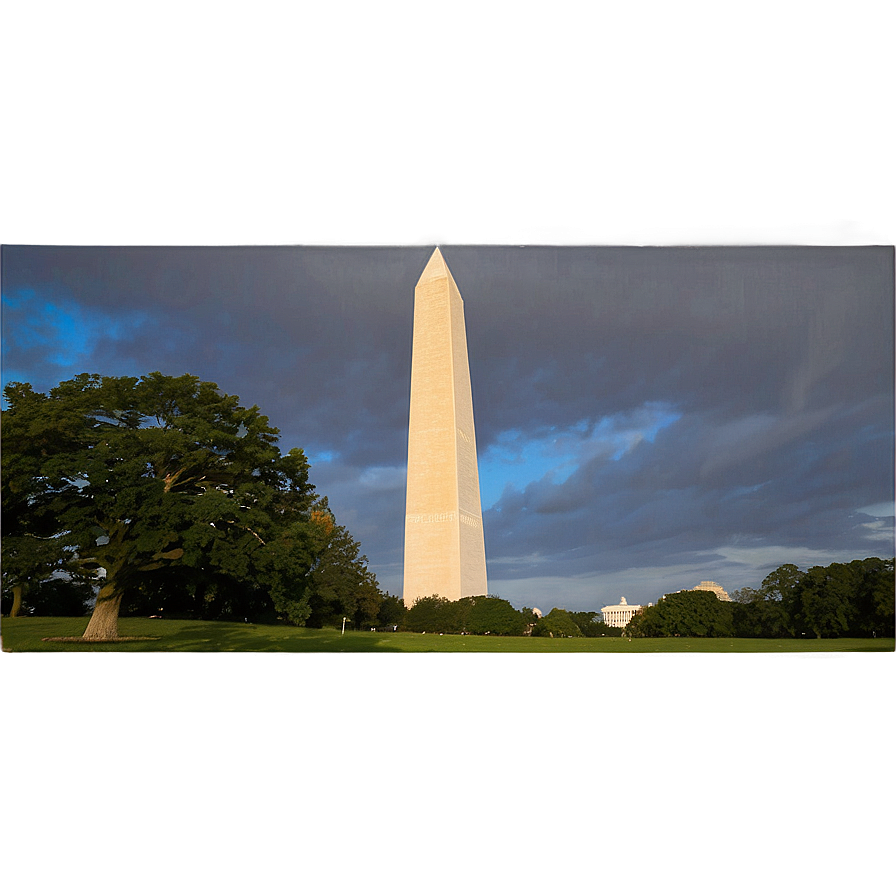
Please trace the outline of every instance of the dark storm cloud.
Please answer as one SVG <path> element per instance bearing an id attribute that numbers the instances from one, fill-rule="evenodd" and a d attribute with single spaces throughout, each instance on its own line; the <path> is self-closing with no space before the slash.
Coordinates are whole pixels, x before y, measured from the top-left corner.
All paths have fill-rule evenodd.
<path id="1" fill-rule="evenodd" d="M 730 546 L 777 546 L 884 554 L 877 517 L 858 514 L 859 508 L 893 499 L 893 252 L 874 248 L 524 248 L 459 246 L 442 249 L 464 298 L 481 468 L 497 488 L 485 520 L 490 579 L 580 576 L 646 567 L 721 563 Z M 40 389 L 82 370 L 106 373 L 192 372 L 260 407 L 282 431 L 283 448 L 301 445 L 312 457 L 312 477 L 393 590 L 399 589 L 414 285 L 432 250 L 359 248 L 115 249 L 4 247 L 4 377 L 28 378 Z"/>
<path id="2" fill-rule="evenodd" d="M 140 309 L 148 318 L 125 338 L 99 340 L 89 359 L 102 372 L 115 372 L 133 360 L 145 370 L 160 368 L 167 373 L 191 372 L 215 381 L 247 402 L 259 404 L 292 444 L 330 446 L 371 463 L 391 458 L 402 440 L 409 374 L 413 286 L 431 250 L 351 250 L 269 248 L 201 249 L 103 249 L 6 247 L 4 259 L 4 296 L 13 297 L 29 290 L 46 300 L 102 310 L 113 320 L 125 309 Z"/>
<path id="3" fill-rule="evenodd" d="M 667 565 L 679 562 L 689 547 L 774 538 L 776 544 L 836 549 L 851 529 L 854 545 L 864 537 L 856 510 L 875 501 L 882 485 L 866 472 L 885 473 L 892 453 L 892 436 L 884 429 L 857 442 L 854 433 L 866 425 L 875 408 L 864 406 L 835 413 L 756 419 L 728 426 L 710 417 L 690 415 L 660 432 L 653 443 L 643 441 L 618 461 L 602 453 L 583 464 L 561 485 L 546 477 L 519 490 L 509 489 L 485 520 L 498 556 L 538 557 L 538 565 L 556 575 L 621 570 L 636 564 Z M 813 443 L 802 437 L 808 429 L 814 433 L 823 425 L 826 439 Z M 877 417 L 885 419 L 889 408 L 877 407 Z"/>
<path id="4" fill-rule="evenodd" d="M 475 397 L 495 405 L 495 413 L 482 415 L 485 427 L 510 428 L 513 406 L 491 393 L 489 387 L 513 387 L 527 397 L 532 419 L 562 425 L 581 417 L 609 414 L 636 406 L 646 400 L 670 400 L 686 409 L 726 406 L 732 414 L 806 404 L 819 389 L 851 398 L 861 391 L 882 386 L 887 368 L 869 369 L 868 356 L 887 360 L 893 307 L 880 299 L 892 281 L 886 252 L 858 249 L 542 249 L 498 250 L 455 249 L 446 254 L 465 299 L 473 361 L 484 373 Z"/>
<path id="5" fill-rule="evenodd" d="M 812 242 L 887 242 L 893 238 L 893 8 L 888 3 L 8 3 L 2 11 L 2 222 L 6 241 L 287 241 Z"/>

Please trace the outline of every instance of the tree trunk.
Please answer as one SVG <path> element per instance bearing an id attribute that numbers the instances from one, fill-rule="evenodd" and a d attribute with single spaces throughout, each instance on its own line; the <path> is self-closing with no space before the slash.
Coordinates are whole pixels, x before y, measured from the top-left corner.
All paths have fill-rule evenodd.
<path id="1" fill-rule="evenodd" d="M 10 618 L 20 616 L 22 609 L 22 602 L 24 589 L 24 585 L 18 584 L 13 586 L 12 590 L 13 596 L 13 604 L 10 613 Z"/>
<path id="2" fill-rule="evenodd" d="M 108 583 L 102 587 L 98 595 L 95 607 L 82 638 L 86 640 L 113 640 L 118 638 L 118 616 L 123 594 L 113 583 Z"/>

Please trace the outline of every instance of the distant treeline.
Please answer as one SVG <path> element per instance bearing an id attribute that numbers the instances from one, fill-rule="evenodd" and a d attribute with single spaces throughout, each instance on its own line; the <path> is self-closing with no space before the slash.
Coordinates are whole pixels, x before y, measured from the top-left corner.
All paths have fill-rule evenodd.
<path id="1" fill-rule="evenodd" d="M 791 564 L 783 565 L 769 575 L 758 589 L 746 588 L 733 592 L 731 602 L 721 601 L 710 591 L 685 591 L 667 595 L 655 605 L 643 608 L 632 618 L 625 630 L 626 635 L 635 637 L 666 637 L 671 636 L 755 638 L 781 638 L 814 636 L 818 638 L 894 636 L 894 559 L 867 558 L 803 571 Z"/>
<path id="2" fill-rule="evenodd" d="M 433 595 L 418 599 L 405 613 L 399 627 L 405 631 L 512 636 L 530 635 L 537 637 L 598 637 L 604 635 L 620 635 L 620 629 L 608 627 L 601 619 L 600 614 L 594 611 L 570 612 L 563 609 L 555 609 L 542 618 L 529 608 L 517 610 L 507 601 L 493 595 L 473 596 L 454 601 Z"/>
<path id="3" fill-rule="evenodd" d="M 732 601 L 722 601 L 711 591 L 693 590 L 668 594 L 655 605 L 640 609 L 624 630 L 606 625 L 598 611 L 573 612 L 557 607 L 541 619 L 528 607 L 517 611 L 509 602 L 493 595 L 472 597 L 453 602 L 435 595 L 422 598 L 403 613 L 395 607 L 393 619 L 401 631 L 556 637 L 597 637 L 623 634 L 630 637 L 724 637 L 728 638 L 861 637 L 894 636 L 894 559 L 867 558 L 803 571 L 791 564 L 782 565 L 767 576 L 758 589 L 746 588 L 731 593 Z"/>
<path id="4" fill-rule="evenodd" d="M 411 631 L 545 637 L 599 637 L 603 636 L 769 638 L 814 637 L 894 637 L 894 559 L 870 558 L 803 571 L 790 564 L 779 567 L 757 589 L 747 588 L 732 592 L 732 601 L 722 601 L 711 591 L 692 590 L 668 594 L 655 605 L 642 608 L 624 630 L 606 625 L 598 611 L 569 611 L 557 607 L 541 619 L 529 608 L 515 609 L 509 602 L 493 595 L 470 597 L 454 602 L 435 595 L 421 598 L 408 610 L 400 597 L 380 592 L 361 618 L 351 601 L 335 602 L 316 624 L 339 625 L 344 614 L 350 627 Z M 270 606 L 251 590 L 232 589 L 226 606 L 214 606 L 208 601 L 197 601 L 197 594 L 183 583 L 173 588 L 170 578 L 165 587 L 166 617 L 237 619 L 270 623 L 278 621 Z M 74 580 L 53 579 L 37 583 L 27 594 L 25 613 L 48 616 L 74 616 L 90 613 L 95 593 L 93 587 Z M 133 592 L 122 608 L 123 615 L 147 616 L 158 612 L 159 594 L 143 589 Z M 9 613 L 12 597 L 7 591 L 3 596 L 3 611 Z"/>

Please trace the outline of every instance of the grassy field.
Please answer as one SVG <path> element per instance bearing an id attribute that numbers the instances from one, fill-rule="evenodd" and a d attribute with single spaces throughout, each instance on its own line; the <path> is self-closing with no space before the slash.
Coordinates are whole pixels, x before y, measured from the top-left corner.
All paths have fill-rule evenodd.
<path id="1" fill-rule="evenodd" d="M 4 651 L 135 652 L 158 651 L 207 652 L 223 651 L 254 652 L 448 652 L 466 653 L 489 652 L 531 653 L 709 653 L 894 651 L 894 638 L 858 639 L 800 639 L 790 640 L 679 638 L 629 640 L 621 637 L 563 639 L 368 632 L 305 629 L 292 627 L 189 620 L 126 618 L 119 620 L 120 636 L 147 639 L 93 645 L 42 640 L 49 637 L 80 637 L 87 623 L 87 618 L 24 617 L 1 619 L 0 634 Z"/>

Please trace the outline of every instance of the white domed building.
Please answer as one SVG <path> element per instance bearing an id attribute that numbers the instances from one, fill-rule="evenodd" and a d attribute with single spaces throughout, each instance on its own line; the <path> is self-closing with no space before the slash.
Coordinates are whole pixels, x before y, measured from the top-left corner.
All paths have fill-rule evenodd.
<path id="1" fill-rule="evenodd" d="M 624 597 L 621 597 L 619 604 L 606 606 L 601 609 L 601 613 L 604 623 L 613 627 L 624 628 L 635 614 L 642 608 L 641 605 L 629 605 Z"/>

